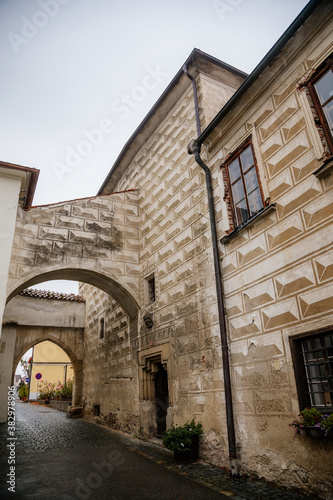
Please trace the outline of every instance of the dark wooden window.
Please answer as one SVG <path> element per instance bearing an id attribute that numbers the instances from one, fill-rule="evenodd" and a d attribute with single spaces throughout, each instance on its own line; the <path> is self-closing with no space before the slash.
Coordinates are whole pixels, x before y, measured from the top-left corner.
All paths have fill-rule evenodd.
<path id="1" fill-rule="evenodd" d="M 316 334 L 310 334 L 304 337 L 292 339 L 291 343 L 298 394 L 301 410 L 307 407 L 313 407 L 326 412 L 333 412 L 333 331 L 329 331 Z"/>
<path id="2" fill-rule="evenodd" d="M 264 206 L 262 193 L 258 173 L 257 167 L 252 149 L 251 143 L 248 142 L 241 150 L 226 163 L 226 170 L 230 193 L 235 225 L 238 226 L 245 222 L 261 210 Z"/>
<path id="3" fill-rule="evenodd" d="M 310 82 L 308 87 L 312 97 L 318 116 L 322 128 L 332 154 L 333 152 L 333 64 L 333 58 L 331 57 L 318 71 L 314 78 Z"/>

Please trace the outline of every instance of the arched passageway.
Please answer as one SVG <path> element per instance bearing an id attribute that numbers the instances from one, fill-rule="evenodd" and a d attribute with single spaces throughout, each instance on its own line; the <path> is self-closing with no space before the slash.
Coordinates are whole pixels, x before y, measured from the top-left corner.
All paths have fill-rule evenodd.
<path id="1" fill-rule="evenodd" d="M 76 354 L 62 339 L 61 333 L 57 335 L 58 331 L 51 332 L 50 329 L 42 329 L 44 330 L 28 327 L 19 327 L 17 334 L 17 340 L 14 353 L 13 371 L 12 376 L 14 377 L 17 367 L 22 357 L 30 349 L 37 346 L 41 346 L 44 342 L 48 341 L 61 348 L 61 349 L 69 358 L 72 366 L 74 374 L 73 395 L 72 399 L 73 405 L 80 405 L 82 401 L 83 367 L 83 361 L 80 357 L 80 346 L 77 350 Z M 45 376 L 45 365 L 40 368 L 43 373 L 43 380 L 48 380 L 48 382 L 56 382 L 56 380 L 51 380 Z M 37 338 L 41 333 L 42 337 Z M 32 337 L 37 337 L 32 341 Z M 75 332 L 80 335 L 81 332 Z M 32 383 L 33 379 L 29 382 Z"/>
<path id="2" fill-rule="evenodd" d="M 128 318 L 128 323 L 131 333 L 131 337 L 136 336 L 137 330 L 138 306 L 137 302 L 126 288 L 111 278 L 95 271 L 80 269 L 58 269 L 45 273 L 36 273 L 36 267 L 28 281 L 21 280 L 21 284 L 9 296 L 4 315 L 4 321 L 2 334 L 5 346 L 5 351 L 2 356 L 6 361 L 2 366 L 1 398 L 5 401 L 7 387 L 12 384 L 17 365 L 22 356 L 28 349 L 41 342 L 47 340 L 53 342 L 64 350 L 71 360 L 75 372 L 73 398 L 73 405 L 81 405 L 83 393 L 83 368 L 84 348 L 85 306 L 84 302 L 57 300 L 46 300 L 42 298 L 23 296 L 19 294 L 20 289 L 52 279 L 76 279 L 103 290 L 117 302 Z M 5 412 L 1 417 L 2 422 L 6 417 Z"/>
<path id="3" fill-rule="evenodd" d="M 107 195 L 70 201 L 46 206 L 32 207 L 27 211 L 19 207 L 16 224 L 7 289 L 7 297 L 8 301 L 23 289 L 47 280 L 64 279 L 85 282 L 101 289 L 112 296 L 131 317 L 139 309 L 139 278 L 140 274 L 139 255 L 139 228 L 138 195 L 137 190 Z"/>
<path id="4" fill-rule="evenodd" d="M 21 291 L 29 287 L 51 280 L 73 280 L 89 284 L 104 291 L 115 299 L 127 313 L 130 317 L 136 314 L 139 308 L 138 302 L 136 298 L 131 292 L 129 288 L 123 281 L 121 277 L 109 276 L 93 270 L 77 268 L 61 268 L 52 270 L 41 274 L 38 268 L 33 268 L 28 276 L 26 275 L 16 282 L 16 288 L 11 291 L 8 296 L 7 303 Z"/>
<path id="5" fill-rule="evenodd" d="M 3 368 L 5 385 L 10 383 L 13 372 L 13 362 L 17 363 L 21 354 L 30 346 L 47 339 L 56 342 L 68 353 L 76 372 L 75 402 L 82 401 L 82 386 L 83 346 L 84 314 L 82 324 L 74 321 L 75 315 L 62 311 L 53 322 L 48 314 L 44 314 L 44 320 L 37 322 L 29 316 L 29 321 L 23 316 L 22 309 L 13 307 L 15 301 L 22 290 L 46 281 L 60 279 L 73 280 L 89 284 L 104 292 L 118 304 L 127 319 L 120 319 L 125 337 L 119 336 L 118 343 L 124 338 L 131 339 L 136 336 L 138 313 L 140 306 L 139 220 L 138 203 L 138 194 L 136 190 L 37 207 L 32 207 L 25 212 L 19 206 L 14 239 L 7 288 L 7 305 L 5 311 L 3 333 L 6 338 L 7 359 L 12 361 Z M 124 357 L 132 348 L 126 341 L 122 349 Z M 0 401 L 7 396 L 4 386 L 0 396 Z M 18 347 L 21 338 L 25 338 L 25 343 Z M 126 376 L 125 380 L 133 380 L 133 375 Z"/>

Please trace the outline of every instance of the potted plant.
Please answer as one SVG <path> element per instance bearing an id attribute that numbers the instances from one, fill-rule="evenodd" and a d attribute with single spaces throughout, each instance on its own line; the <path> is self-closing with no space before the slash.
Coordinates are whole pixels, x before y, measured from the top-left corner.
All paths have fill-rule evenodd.
<path id="1" fill-rule="evenodd" d="M 21 400 L 26 401 L 28 397 L 29 393 L 29 386 L 24 384 L 25 385 L 21 385 L 21 387 L 19 389 L 18 395 Z"/>
<path id="2" fill-rule="evenodd" d="M 323 414 L 315 408 L 306 408 L 300 412 L 299 416 L 300 418 L 291 423 L 290 426 L 295 428 L 297 433 L 308 436 L 317 437 L 329 437 L 333 436 L 333 415 Z"/>
<path id="3" fill-rule="evenodd" d="M 172 424 L 170 428 L 163 433 L 162 441 L 164 446 L 168 449 L 174 452 L 175 457 L 178 462 L 191 462 L 197 460 L 198 456 L 199 437 L 203 432 L 202 424 L 200 422 L 196 424 L 193 418 L 191 422 L 187 422 L 183 425 L 176 425 Z"/>

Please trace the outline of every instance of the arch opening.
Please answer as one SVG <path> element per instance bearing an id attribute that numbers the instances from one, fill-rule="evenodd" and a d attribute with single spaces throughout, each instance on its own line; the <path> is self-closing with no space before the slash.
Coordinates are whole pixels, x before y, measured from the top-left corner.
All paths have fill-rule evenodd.
<path id="1" fill-rule="evenodd" d="M 39 372 L 42 376 L 39 380 L 47 381 L 51 383 L 57 383 L 59 379 L 62 384 L 66 383 L 73 378 L 73 388 L 72 401 L 74 405 L 80 405 L 82 400 L 82 362 L 70 348 L 65 343 L 58 339 L 49 335 L 35 339 L 21 347 L 18 353 L 15 353 L 12 377 L 13 379 L 20 361 L 29 350 L 33 348 L 33 352 L 29 370 L 30 387 L 29 394 L 30 399 L 37 399 L 38 395 L 38 387 L 36 375 Z M 52 345 L 58 347 L 52 350 Z"/>
<path id="2" fill-rule="evenodd" d="M 125 284 L 121 283 L 119 279 L 104 275 L 95 271 L 85 269 L 69 268 L 65 269 L 63 268 L 54 270 L 44 273 L 35 275 L 22 281 L 8 296 L 7 303 L 16 295 L 26 288 L 51 280 L 61 279 L 75 281 L 84 282 L 102 290 L 115 299 L 130 317 L 136 315 L 139 309 L 138 301 L 134 298 L 133 293 L 129 290 Z"/>

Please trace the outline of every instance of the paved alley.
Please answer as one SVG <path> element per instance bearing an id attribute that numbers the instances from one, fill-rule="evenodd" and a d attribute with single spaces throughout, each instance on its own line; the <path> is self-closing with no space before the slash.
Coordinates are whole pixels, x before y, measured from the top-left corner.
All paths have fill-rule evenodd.
<path id="1" fill-rule="evenodd" d="M 8 439 L 7 425 L 1 423 L 1 477 L 0 498 L 5 499 L 53 499 L 68 500 L 72 499 L 145 500 L 220 500 L 227 497 L 236 500 L 282 499 L 295 500 L 307 498 L 282 489 L 278 489 L 259 481 L 247 479 L 230 479 L 226 472 L 216 467 L 200 462 L 187 466 L 175 464 L 171 453 L 159 446 L 129 437 L 81 419 L 67 419 L 63 413 L 45 406 L 41 406 L 17 401 L 15 439 Z M 15 459 L 15 474 L 10 475 L 10 459 Z M 10 480 L 14 480 L 15 492 L 8 490 L 11 486 Z"/>

